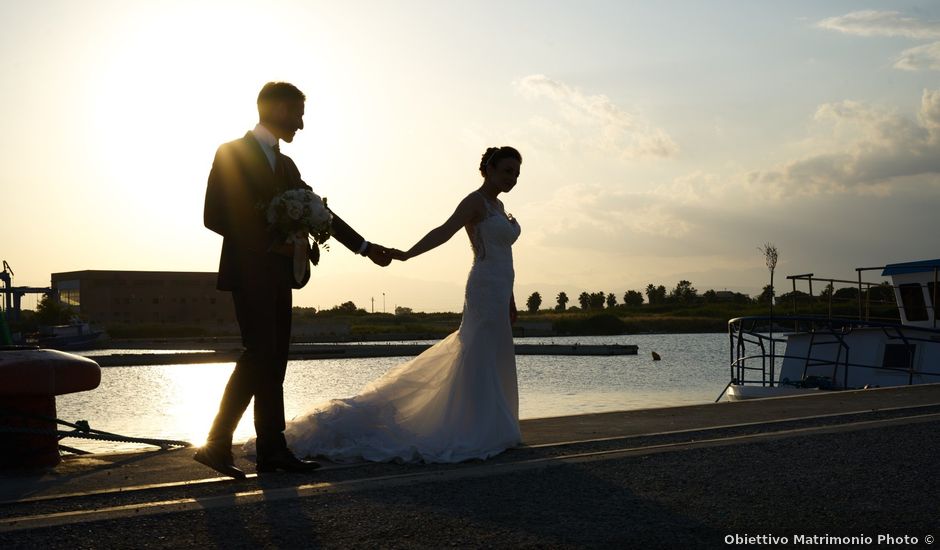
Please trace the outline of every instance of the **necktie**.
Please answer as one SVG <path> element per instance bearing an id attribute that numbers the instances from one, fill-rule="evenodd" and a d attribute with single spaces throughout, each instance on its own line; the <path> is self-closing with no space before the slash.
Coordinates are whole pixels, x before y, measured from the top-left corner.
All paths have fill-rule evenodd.
<path id="1" fill-rule="evenodd" d="M 274 174 L 280 179 L 285 179 L 286 174 L 279 147 L 279 143 L 275 142 L 273 146 L 274 156 L 275 154 Z"/>

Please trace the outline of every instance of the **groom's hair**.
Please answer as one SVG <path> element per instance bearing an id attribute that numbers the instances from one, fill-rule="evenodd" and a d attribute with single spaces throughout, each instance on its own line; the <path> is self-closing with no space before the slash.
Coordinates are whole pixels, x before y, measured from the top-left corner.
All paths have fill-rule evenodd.
<path id="1" fill-rule="evenodd" d="M 260 116 L 262 120 L 266 120 L 266 111 L 270 105 L 286 101 L 305 101 L 305 94 L 292 84 L 285 82 L 268 82 L 262 88 L 257 97 L 257 105 Z"/>
<path id="2" fill-rule="evenodd" d="M 486 150 L 482 156 L 479 168 L 482 176 L 486 177 L 486 168 L 491 165 L 495 167 L 500 162 L 505 159 L 510 158 L 517 160 L 521 163 L 522 159 L 521 154 L 515 148 L 509 146 L 491 147 Z"/>

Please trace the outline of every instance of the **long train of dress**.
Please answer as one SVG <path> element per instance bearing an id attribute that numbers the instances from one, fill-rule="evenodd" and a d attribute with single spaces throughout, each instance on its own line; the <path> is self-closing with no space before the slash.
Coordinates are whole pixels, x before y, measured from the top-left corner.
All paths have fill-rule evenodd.
<path id="1" fill-rule="evenodd" d="M 487 216 L 473 227 L 470 233 L 475 260 L 467 281 L 463 317 L 459 329 L 417 357 L 393 368 L 363 389 L 358 395 L 321 404 L 296 417 L 287 424 L 285 435 L 289 446 L 297 456 L 324 457 L 336 462 L 367 461 L 427 462 L 447 463 L 489 458 L 520 442 L 518 415 L 518 394 L 514 348 L 508 313 L 514 276 L 511 247 L 521 231 L 517 222 L 487 201 Z M 253 450 L 253 439 L 245 447 L 250 454 Z"/>

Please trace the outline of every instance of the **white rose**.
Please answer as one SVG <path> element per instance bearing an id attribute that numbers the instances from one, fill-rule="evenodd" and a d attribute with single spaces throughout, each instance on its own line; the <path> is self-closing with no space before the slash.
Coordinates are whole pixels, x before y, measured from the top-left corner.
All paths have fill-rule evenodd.
<path id="1" fill-rule="evenodd" d="M 303 210 L 302 206 L 295 201 L 290 201 L 292 202 L 288 203 L 286 211 L 288 216 L 291 220 L 299 220 L 303 214 Z"/>
<path id="2" fill-rule="evenodd" d="M 310 217 L 315 225 L 322 225 L 328 222 L 331 217 L 329 211 L 323 206 L 322 202 L 318 202 L 316 205 L 311 208 L 311 213 Z"/>

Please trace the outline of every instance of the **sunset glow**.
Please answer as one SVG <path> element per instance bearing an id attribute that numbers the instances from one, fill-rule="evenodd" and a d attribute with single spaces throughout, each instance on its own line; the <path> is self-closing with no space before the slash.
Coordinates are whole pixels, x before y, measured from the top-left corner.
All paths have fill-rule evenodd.
<path id="1" fill-rule="evenodd" d="M 367 239 L 404 249 L 446 218 L 460 199 L 480 184 L 476 166 L 486 146 L 513 144 L 524 156 L 518 187 L 503 200 L 524 229 L 516 249 L 516 295 L 641 290 L 650 282 L 671 287 L 684 278 L 700 289 L 729 289 L 755 295 L 767 281 L 758 245 L 771 240 L 780 247 L 780 272 L 846 277 L 856 267 L 937 256 L 928 236 L 940 194 L 940 30 L 940 9 L 932 2 L 793 2 L 775 5 L 728 1 L 719 8 L 696 2 L 489 3 L 469 5 L 432 2 L 191 2 L 129 3 L 98 1 L 2 4 L 0 115 L 4 121 L 0 257 L 14 267 L 17 285 L 47 286 L 52 272 L 91 269 L 214 271 L 221 240 L 201 225 L 206 177 L 217 145 L 244 135 L 256 122 L 255 97 L 264 81 L 287 79 L 307 93 L 306 128 L 283 150 L 295 159 L 306 181 Z M 462 234 L 432 254 L 383 270 L 337 246 L 326 253 L 309 286 L 295 294 L 295 305 L 327 307 L 349 300 L 364 307 L 386 295 L 386 309 L 459 310 L 470 254 Z"/>

